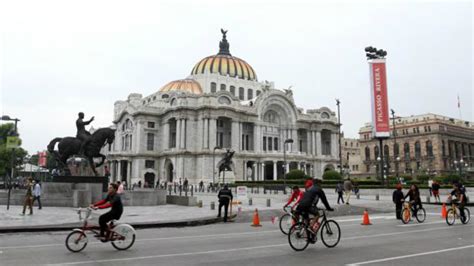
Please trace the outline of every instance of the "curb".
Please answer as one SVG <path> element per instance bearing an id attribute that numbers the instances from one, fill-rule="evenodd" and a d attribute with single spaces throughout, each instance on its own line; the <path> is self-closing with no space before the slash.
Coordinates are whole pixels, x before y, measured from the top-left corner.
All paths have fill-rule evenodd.
<path id="1" fill-rule="evenodd" d="M 422 204 L 431 205 L 437 205 L 442 206 L 443 204 L 444 203 L 428 202 L 422 202 Z M 465 206 L 468 207 L 472 207 L 474 206 L 474 202 L 468 202 L 470 203 L 466 203 Z M 450 204 L 446 204 L 446 206 L 450 206 Z"/>
<path id="2" fill-rule="evenodd" d="M 203 219 L 191 220 L 176 221 L 168 222 L 153 222 L 133 223 L 129 223 L 136 229 L 155 228 L 178 227 L 197 226 L 211 224 L 221 222 L 222 218 L 208 217 Z M 71 224 L 49 225 L 40 226 L 22 227 L 10 227 L 0 228 L 0 233 L 5 233 L 28 232 L 43 232 L 62 231 L 66 231 L 81 227 L 79 223 L 69 223 Z"/>

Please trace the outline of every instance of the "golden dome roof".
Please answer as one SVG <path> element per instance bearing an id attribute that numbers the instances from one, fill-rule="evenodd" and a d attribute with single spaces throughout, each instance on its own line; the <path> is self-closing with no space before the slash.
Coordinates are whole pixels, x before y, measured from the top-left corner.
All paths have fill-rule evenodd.
<path id="1" fill-rule="evenodd" d="M 256 74 L 253 68 L 245 61 L 239 58 L 232 56 L 229 51 L 229 43 L 227 42 L 226 35 L 227 31 L 221 30 L 223 35 L 223 39 L 221 40 L 219 45 L 220 49 L 218 54 L 211 56 L 209 56 L 199 61 L 194 67 L 191 72 L 191 75 L 201 74 L 208 73 L 217 73 L 224 76 L 236 77 L 241 79 L 252 80 L 252 81 L 257 80 Z"/>
<path id="2" fill-rule="evenodd" d="M 199 83 L 192 79 L 180 79 L 182 80 L 177 80 L 170 82 L 161 88 L 160 88 L 159 92 L 181 91 L 182 91 L 194 94 L 199 94 L 197 95 L 203 94 L 203 91 Z"/>

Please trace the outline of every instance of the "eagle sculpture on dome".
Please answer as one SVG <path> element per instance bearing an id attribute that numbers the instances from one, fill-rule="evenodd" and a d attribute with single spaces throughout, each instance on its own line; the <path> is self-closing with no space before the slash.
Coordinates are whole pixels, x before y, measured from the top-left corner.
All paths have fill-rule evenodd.
<path id="1" fill-rule="evenodd" d="M 223 35 L 223 39 L 226 39 L 226 34 L 228 31 L 229 30 L 225 30 L 221 28 L 221 32 Z"/>
<path id="2" fill-rule="evenodd" d="M 221 32 L 223 35 L 223 37 L 219 44 L 219 47 L 220 49 L 218 54 L 225 55 L 231 55 L 229 49 L 229 44 L 226 38 L 226 36 L 227 30 L 225 30 L 221 28 Z"/>

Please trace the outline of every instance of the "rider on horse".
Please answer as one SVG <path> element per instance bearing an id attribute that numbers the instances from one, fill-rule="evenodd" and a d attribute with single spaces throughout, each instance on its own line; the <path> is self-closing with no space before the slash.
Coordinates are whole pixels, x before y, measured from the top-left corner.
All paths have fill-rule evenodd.
<path id="1" fill-rule="evenodd" d="M 85 128 L 85 126 L 90 124 L 94 119 L 93 115 L 89 121 L 83 121 L 84 117 L 84 113 L 79 111 L 78 116 L 79 117 L 76 121 L 77 133 L 75 137 L 81 141 L 81 147 L 79 151 L 79 155 L 84 155 L 84 149 L 89 142 L 91 137 L 91 135 Z"/>

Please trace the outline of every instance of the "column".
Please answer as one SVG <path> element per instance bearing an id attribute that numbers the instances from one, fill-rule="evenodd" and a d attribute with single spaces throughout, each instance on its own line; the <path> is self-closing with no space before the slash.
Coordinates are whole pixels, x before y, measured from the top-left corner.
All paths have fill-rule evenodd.
<path id="1" fill-rule="evenodd" d="M 211 118 L 209 122 L 210 122 L 209 129 L 209 145 L 210 149 L 212 149 L 217 146 L 216 138 L 217 130 L 217 119 L 213 118 Z"/>
<path id="2" fill-rule="evenodd" d="M 243 129 L 243 123 L 239 123 L 239 129 L 238 133 L 239 143 L 239 150 L 243 150 L 242 146 L 243 147 L 246 147 L 244 146 L 245 144 L 245 139 L 246 138 L 242 139 Z"/>
<path id="3" fill-rule="evenodd" d="M 209 120 L 208 118 L 204 118 L 203 121 L 203 148 L 205 149 L 209 149 Z"/>
<path id="4" fill-rule="evenodd" d="M 316 143 L 315 141 L 316 149 L 316 155 L 319 156 L 321 155 L 321 149 L 322 145 L 321 140 L 321 133 L 320 131 L 316 131 Z"/>
<path id="5" fill-rule="evenodd" d="M 162 150 L 168 150 L 169 148 L 169 139 L 170 137 L 169 122 L 167 121 L 164 123 L 163 132 L 159 132 L 162 134 L 163 139 L 163 143 Z"/>
<path id="6" fill-rule="evenodd" d="M 336 133 L 332 133 L 331 136 L 331 155 L 334 157 L 338 157 L 338 144 L 339 146 L 338 139 L 338 134 Z"/>
<path id="7" fill-rule="evenodd" d="M 186 127 L 187 123 L 186 119 L 181 119 L 181 144 L 180 148 L 185 149 L 186 147 Z"/>
<path id="8" fill-rule="evenodd" d="M 307 138 L 306 136 L 307 142 L 306 148 L 307 146 L 306 154 L 311 154 L 311 133 L 308 129 L 307 134 Z"/>
<path id="9" fill-rule="evenodd" d="M 293 142 L 295 143 L 291 144 L 292 148 L 291 150 L 296 153 L 300 152 L 299 151 L 299 142 L 296 128 L 291 130 L 292 138 L 295 141 Z"/>
<path id="10" fill-rule="evenodd" d="M 265 180 L 265 162 L 262 162 L 261 165 L 261 170 L 262 168 L 261 173 L 261 181 Z"/>
<path id="11" fill-rule="evenodd" d="M 177 119 L 176 122 L 176 149 L 179 149 L 180 148 L 181 138 L 181 119 Z"/>
<path id="12" fill-rule="evenodd" d="M 231 131 L 231 146 L 234 151 L 238 151 L 239 149 L 239 140 L 240 136 L 239 131 L 239 123 L 240 122 L 232 120 Z"/>
<path id="13" fill-rule="evenodd" d="M 191 143 L 192 150 L 199 150 L 202 148 L 204 148 L 204 141 L 203 127 L 204 129 L 203 123 L 203 119 L 198 119 L 197 122 L 197 129 L 196 138 L 191 138 L 191 140 L 192 142 L 197 141 L 197 143 Z"/>
<path id="14" fill-rule="evenodd" d="M 128 161 L 128 165 L 127 170 L 128 170 L 127 179 L 127 184 L 130 184 L 131 183 L 132 175 L 132 161 Z M 143 182 L 142 182 L 143 184 L 145 183 Z"/>
<path id="15" fill-rule="evenodd" d="M 248 181 L 247 172 L 247 167 L 246 165 L 247 161 L 245 160 L 243 160 L 243 176 L 242 180 Z"/>
<path id="16" fill-rule="evenodd" d="M 277 180 L 277 161 L 273 161 L 273 180 Z"/>
<path id="17" fill-rule="evenodd" d="M 312 155 L 316 155 L 316 151 L 315 136 L 315 132 L 313 131 L 311 131 L 311 153 Z"/>
<path id="18" fill-rule="evenodd" d="M 261 150 L 261 141 L 260 126 L 255 124 L 254 123 L 253 133 L 254 131 L 253 142 L 253 149 L 255 153 L 259 153 Z"/>
<path id="19" fill-rule="evenodd" d="M 118 160 L 117 179 L 118 180 L 122 181 L 122 161 L 120 160 Z M 131 184 L 129 183 L 127 182 L 127 184 Z"/>
<path id="20" fill-rule="evenodd" d="M 253 176 L 253 180 L 258 180 L 258 176 L 256 175 L 258 175 L 257 171 L 258 171 L 257 163 L 255 161 L 252 165 L 253 173 L 252 178 Z"/>

